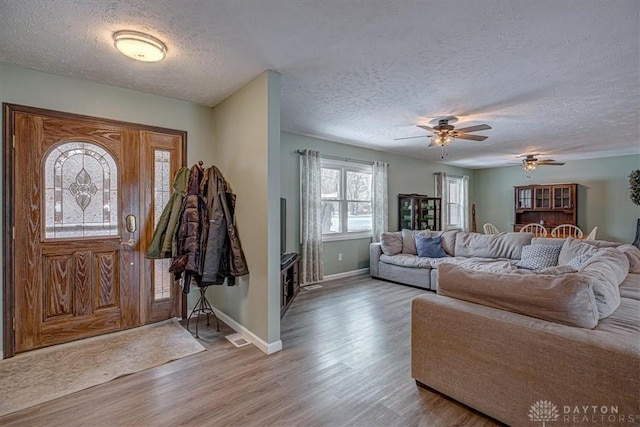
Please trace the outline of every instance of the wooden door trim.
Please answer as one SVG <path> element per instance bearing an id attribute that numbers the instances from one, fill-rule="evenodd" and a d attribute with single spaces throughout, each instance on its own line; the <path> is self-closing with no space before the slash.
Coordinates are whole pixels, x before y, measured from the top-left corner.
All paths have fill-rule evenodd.
<path id="1" fill-rule="evenodd" d="M 14 299 L 15 288 L 14 277 L 14 255 L 15 251 L 13 236 L 14 217 L 13 212 L 15 198 L 14 185 L 15 160 L 13 146 L 13 136 L 15 131 L 14 118 L 16 113 L 23 113 L 60 119 L 77 121 L 101 125 L 110 125 L 132 130 L 157 132 L 181 136 L 183 142 L 182 151 L 182 158 L 183 166 L 186 166 L 187 140 L 187 132 L 185 131 L 121 121 L 39 108 L 8 103 L 2 103 L 3 115 L 3 213 L 2 220 L 3 252 L 4 263 L 3 274 L 3 357 L 7 358 L 15 356 L 15 334 L 13 324 L 15 312 Z M 186 306 L 183 297 L 182 316 L 186 315 Z"/>

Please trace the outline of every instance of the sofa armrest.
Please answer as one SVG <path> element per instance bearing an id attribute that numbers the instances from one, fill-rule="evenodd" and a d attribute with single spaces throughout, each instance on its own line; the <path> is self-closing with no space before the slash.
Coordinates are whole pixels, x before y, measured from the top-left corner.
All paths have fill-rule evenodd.
<path id="1" fill-rule="evenodd" d="M 369 248 L 370 258 L 370 275 L 373 277 L 379 277 L 379 264 L 381 253 L 382 255 L 381 243 L 376 242 L 370 244 L 370 250 Z"/>

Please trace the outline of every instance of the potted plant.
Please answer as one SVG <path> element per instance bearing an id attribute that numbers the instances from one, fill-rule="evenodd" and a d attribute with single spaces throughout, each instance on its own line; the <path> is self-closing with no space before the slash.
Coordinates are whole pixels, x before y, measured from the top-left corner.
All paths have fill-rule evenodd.
<path id="1" fill-rule="evenodd" d="M 629 176 L 629 182 L 630 198 L 633 203 L 640 206 L 640 169 L 635 169 Z M 636 232 L 635 239 L 633 243 L 636 247 L 640 248 L 640 217 L 637 221 L 637 227 Z"/>

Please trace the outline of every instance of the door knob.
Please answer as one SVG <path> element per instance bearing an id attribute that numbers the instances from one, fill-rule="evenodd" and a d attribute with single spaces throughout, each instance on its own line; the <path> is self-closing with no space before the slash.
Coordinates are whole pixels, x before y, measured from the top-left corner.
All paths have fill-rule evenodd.
<path id="1" fill-rule="evenodd" d="M 134 239 L 130 239 L 127 241 L 123 241 L 122 240 L 121 245 L 126 245 L 132 247 L 134 247 L 136 242 L 135 241 Z"/>

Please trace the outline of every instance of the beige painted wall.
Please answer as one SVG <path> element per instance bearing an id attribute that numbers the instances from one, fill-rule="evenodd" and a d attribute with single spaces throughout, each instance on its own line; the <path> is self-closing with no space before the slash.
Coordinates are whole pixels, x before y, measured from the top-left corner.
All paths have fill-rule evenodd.
<path id="1" fill-rule="evenodd" d="M 212 304 L 270 345 L 279 343 L 280 333 L 279 300 L 280 296 L 279 277 L 279 229 L 280 141 L 280 75 L 273 72 L 265 72 L 235 93 L 213 109 L 212 118 L 215 163 L 232 187 L 237 196 L 236 223 L 250 272 L 249 276 L 239 279 L 234 287 L 223 286 L 214 288 Z"/>
<path id="2" fill-rule="evenodd" d="M 284 132 L 281 137 L 281 164 L 287 166 L 282 168 L 280 176 L 281 196 L 287 199 L 287 252 L 299 252 L 299 206 L 300 202 L 299 175 L 299 156 L 294 152 L 298 149 L 316 149 L 322 154 L 350 158 L 367 161 L 384 161 L 389 163 L 388 181 L 389 209 L 389 230 L 398 230 L 398 193 L 413 193 L 435 195 L 435 172 L 444 172 L 454 175 L 470 175 L 470 200 L 472 204 L 475 198 L 473 190 L 474 171 L 425 161 L 419 159 L 392 154 Z M 328 242 L 324 243 L 324 274 L 328 275 L 341 273 L 369 267 L 369 246 L 371 238 Z M 343 261 L 338 261 L 338 253 L 343 254 Z"/>
<path id="3" fill-rule="evenodd" d="M 635 237 L 636 221 L 640 216 L 640 208 L 630 201 L 628 176 L 633 169 L 640 169 L 640 155 L 625 156 L 567 162 L 564 166 L 554 166 L 540 167 L 528 175 L 519 167 L 513 167 L 476 170 L 474 183 L 477 205 L 478 224 L 480 228 L 485 222 L 491 222 L 502 231 L 511 231 L 514 220 L 514 186 L 533 184 L 566 183 L 578 183 L 578 224 L 585 232 L 589 232 L 594 226 L 598 226 L 597 238 L 631 243 Z"/>
<path id="4" fill-rule="evenodd" d="M 211 124 L 211 109 L 187 102 L 81 80 L 62 77 L 8 65 L 0 65 L 0 102 L 4 102 L 119 120 L 188 131 L 188 151 L 187 155 L 189 164 L 201 159 L 208 164 L 213 161 L 212 145 L 210 136 Z"/>

